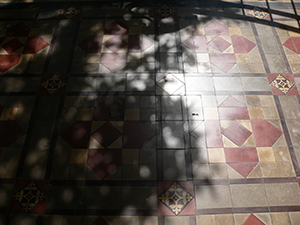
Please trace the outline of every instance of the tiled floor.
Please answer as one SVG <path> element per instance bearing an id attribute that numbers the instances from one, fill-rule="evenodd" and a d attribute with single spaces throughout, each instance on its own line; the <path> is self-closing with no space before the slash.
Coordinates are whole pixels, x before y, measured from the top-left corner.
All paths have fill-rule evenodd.
<path id="1" fill-rule="evenodd" d="M 300 1 L 165 1 L 136 2 L 106 1 L 77 2 L 73 1 L 4 1 L 0 5 L 0 225 L 68 225 L 189 225 L 300 225 L 300 38 L 299 21 Z"/>

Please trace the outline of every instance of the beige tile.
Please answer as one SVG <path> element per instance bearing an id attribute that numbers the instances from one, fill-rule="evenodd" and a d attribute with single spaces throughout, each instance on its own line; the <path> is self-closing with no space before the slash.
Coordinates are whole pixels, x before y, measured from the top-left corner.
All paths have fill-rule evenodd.
<path id="1" fill-rule="evenodd" d="M 199 215 L 196 217 L 197 225 L 215 225 L 215 216 L 213 215 Z"/>
<path id="2" fill-rule="evenodd" d="M 91 108 L 78 108 L 77 113 L 77 120 L 84 121 L 92 121 L 93 113 L 93 109 Z"/>
<path id="3" fill-rule="evenodd" d="M 254 207 L 267 206 L 268 204 L 263 184 L 251 184 L 243 185 L 245 184 L 242 184 L 238 185 L 230 185 L 231 189 L 233 204 L 234 207 Z"/>
<path id="4" fill-rule="evenodd" d="M 246 54 L 235 54 L 237 62 L 240 63 L 249 63 L 248 55 Z"/>
<path id="5" fill-rule="evenodd" d="M 288 213 L 284 212 L 280 213 L 271 213 L 272 225 L 290 225 L 290 222 Z"/>
<path id="6" fill-rule="evenodd" d="M 257 150 L 260 163 L 261 162 L 274 162 L 275 160 L 275 158 L 272 147 L 258 147 Z"/>
<path id="7" fill-rule="evenodd" d="M 169 217 L 165 217 L 165 225 L 190 225 L 190 221 L 189 216 L 179 216 L 181 217 L 173 216 L 167 216 Z"/>
<path id="8" fill-rule="evenodd" d="M 299 55 L 297 54 L 286 54 L 288 60 L 290 64 L 299 64 Z"/>
<path id="9" fill-rule="evenodd" d="M 87 63 L 100 63 L 100 53 L 96 53 L 92 54 L 87 54 L 86 64 Z"/>
<path id="10" fill-rule="evenodd" d="M 154 216 L 140 216 L 139 219 L 139 224 L 142 225 L 158 225 L 158 217 Z"/>
<path id="11" fill-rule="evenodd" d="M 280 161 L 282 162 L 276 162 L 276 168 L 278 172 L 278 176 L 281 177 L 294 177 L 296 176 L 294 170 L 293 166 L 291 162 L 286 162 Z"/>
<path id="12" fill-rule="evenodd" d="M 198 53 L 196 54 L 197 62 L 209 62 L 209 55 L 206 53 Z"/>
<path id="13" fill-rule="evenodd" d="M 282 108 L 285 118 L 286 119 L 299 119 L 300 117 L 300 107 L 297 99 L 296 96 L 279 96 L 279 98 Z"/>
<path id="14" fill-rule="evenodd" d="M 254 216 L 255 216 L 266 225 L 272 225 L 271 217 L 269 213 L 255 213 Z"/>
<path id="15" fill-rule="evenodd" d="M 203 108 L 204 118 L 206 120 L 219 120 L 219 118 L 218 109 L 216 108 Z"/>
<path id="16" fill-rule="evenodd" d="M 262 175 L 264 177 L 278 177 L 278 173 L 276 165 L 276 162 L 260 162 L 260 166 Z"/>
<path id="17" fill-rule="evenodd" d="M 70 162 L 72 164 L 85 164 L 87 163 L 87 159 L 88 151 L 87 149 L 73 149 L 72 152 Z"/>
<path id="18" fill-rule="evenodd" d="M 246 100 L 248 107 L 261 107 L 261 104 L 259 96 L 251 96 L 247 95 L 246 98 Z"/>
<path id="19" fill-rule="evenodd" d="M 280 161 L 291 162 L 291 159 L 288 147 L 273 147 L 273 151 L 275 158 L 276 161 Z"/>
<path id="20" fill-rule="evenodd" d="M 224 162 L 223 164 L 219 163 L 214 163 L 216 164 L 212 164 L 208 165 L 210 166 L 210 178 L 213 179 L 228 179 L 227 170 L 227 166 Z"/>
<path id="21" fill-rule="evenodd" d="M 138 120 L 136 121 L 140 120 L 140 109 L 138 108 L 131 108 L 129 109 L 125 109 L 125 113 L 124 118 L 126 120 Z"/>
<path id="22" fill-rule="evenodd" d="M 77 116 L 77 108 L 65 108 L 64 110 L 63 108 L 62 117 L 63 120 L 72 121 L 76 120 Z"/>
<path id="23" fill-rule="evenodd" d="M 209 162 L 211 163 L 224 163 L 226 162 L 224 150 L 223 148 L 208 148 L 208 150 L 207 148 L 208 152 Z"/>
<path id="24" fill-rule="evenodd" d="M 265 187 L 269 204 L 271 206 L 293 206 L 300 205 L 300 192 L 299 185 L 296 183 L 278 183 L 274 184 L 265 184 Z"/>
<path id="25" fill-rule="evenodd" d="M 122 152 L 122 164 L 139 164 L 139 149 L 123 149 Z"/>
<path id="26" fill-rule="evenodd" d="M 200 186 L 195 186 L 195 191 L 196 205 L 197 209 L 210 208 L 225 208 L 232 207 L 230 190 L 228 185 L 204 185 Z"/>
<path id="27" fill-rule="evenodd" d="M 293 73 L 299 73 L 300 69 L 300 64 L 292 64 L 290 65 Z"/>
<path id="28" fill-rule="evenodd" d="M 262 96 L 258 96 L 260 97 L 261 105 L 263 107 L 276 107 L 275 100 L 274 102 L 274 97 L 271 95 L 260 95 Z"/>
<path id="29" fill-rule="evenodd" d="M 235 221 L 235 225 L 241 225 L 245 223 L 245 222 L 251 214 L 250 213 L 248 214 L 234 214 Z"/>
<path id="30" fill-rule="evenodd" d="M 215 215 L 215 225 L 234 225 L 234 218 L 233 214 L 227 214 L 223 215 Z"/>
<path id="31" fill-rule="evenodd" d="M 242 32 L 240 28 L 235 28 L 229 27 L 228 30 L 229 28 L 229 32 L 231 36 L 241 36 L 242 34 Z"/>
<path id="32" fill-rule="evenodd" d="M 262 120 L 265 119 L 263 111 L 261 107 L 252 107 L 248 109 L 249 111 L 250 119 L 258 119 Z"/>
<path id="33" fill-rule="evenodd" d="M 300 212 L 290 212 L 289 215 L 291 223 L 291 225 L 296 225 L 300 224 Z"/>
<path id="34" fill-rule="evenodd" d="M 264 115 L 266 119 L 280 119 L 280 117 L 279 116 L 276 108 L 262 108 L 263 112 Z"/>

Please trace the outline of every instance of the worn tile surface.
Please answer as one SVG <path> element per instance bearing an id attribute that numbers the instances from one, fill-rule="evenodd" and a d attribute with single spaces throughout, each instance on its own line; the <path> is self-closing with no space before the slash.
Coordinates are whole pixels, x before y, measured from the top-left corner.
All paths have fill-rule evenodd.
<path id="1" fill-rule="evenodd" d="M 139 224 L 148 225 L 280 225 L 298 225 L 300 221 L 300 34 L 296 13 L 300 8 L 300 2 L 283 0 L 262 2 L 257 0 L 235 1 L 212 1 L 186 0 L 138 2 L 77 1 L 17 0 L 0 0 L 0 114 L 0 224 L 32 224 L 45 225 L 60 224 L 93 225 Z"/>

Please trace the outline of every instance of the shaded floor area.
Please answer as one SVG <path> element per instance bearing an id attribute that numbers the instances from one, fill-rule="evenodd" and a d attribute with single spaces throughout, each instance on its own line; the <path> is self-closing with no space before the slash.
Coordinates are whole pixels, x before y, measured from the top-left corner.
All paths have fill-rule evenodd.
<path id="1" fill-rule="evenodd" d="M 3 2 L 0 6 L 0 224 L 77 225 L 216 225 L 220 224 L 237 225 L 300 225 L 300 96 L 300 59 L 299 2 L 295 1 L 228 1 L 193 1 L 187 0 L 163 4 L 159 2 L 108 2 L 104 1 L 84 2 Z"/>

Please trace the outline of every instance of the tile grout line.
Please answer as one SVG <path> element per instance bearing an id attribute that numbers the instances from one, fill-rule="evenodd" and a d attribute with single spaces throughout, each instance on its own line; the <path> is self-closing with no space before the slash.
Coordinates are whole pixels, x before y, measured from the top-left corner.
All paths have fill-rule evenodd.
<path id="1" fill-rule="evenodd" d="M 288 145 L 288 147 L 292 162 L 296 175 L 296 176 L 300 176 L 300 171 L 299 164 L 297 160 L 295 152 L 287 126 L 284 116 L 281 104 L 278 96 L 274 96 L 276 106 L 279 113 L 281 124 L 283 128 L 286 141 Z"/>
<path id="2" fill-rule="evenodd" d="M 270 73 L 270 69 L 268 64 L 267 61 L 266 57 L 263 50 L 259 36 L 257 30 L 255 26 L 252 22 L 250 22 L 251 26 L 252 29 L 254 34 L 258 49 L 259 49 L 260 57 L 261 55 L 263 63 L 266 73 Z"/>
<path id="3" fill-rule="evenodd" d="M 64 96 L 60 96 L 59 101 L 56 118 L 54 124 L 49 152 L 48 157 L 44 179 L 50 179 L 51 176 L 52 166 L 54 158 L 55 149 L 56 145 L 59 135 L 59 131 L 62 113 L 65 100 L 66 92 Z M 71 53 L 69 59 L 68 65 L 66 70 L 66 74 L 70 74 L 72 66 L 72 63 L 74 55 L 76 44 L 77 37 L 79 32 L 80 24 L 80 22 L 77 22 L 77 26 L 75 31 L 74 32 L 75 34 L 72 41 L 72 46 L 75 48 L 71 48 Z"/>

